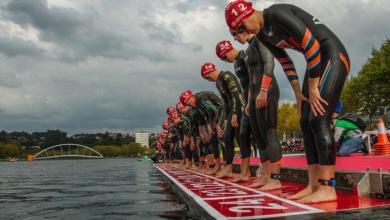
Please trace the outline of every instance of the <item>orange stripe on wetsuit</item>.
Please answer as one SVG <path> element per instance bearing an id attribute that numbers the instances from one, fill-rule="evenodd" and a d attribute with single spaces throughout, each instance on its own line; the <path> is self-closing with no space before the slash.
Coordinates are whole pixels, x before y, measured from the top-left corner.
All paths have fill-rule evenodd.
<path id="1" fill-rule="evenodd" d="M 345 56 L 344 54 L 340 53 L 339 52 L 339 56 L 340 58 L 343 62 L 346 68 L 347 72 L 348 75 L 350 68 L 350 64 L 348 60 Z"/>
<path id="2" fill-rule="evenodd" d="M 283 70 L 284 70 L 285 74 L 289 80 L 293 80 L 298 78 L 296 70 L 294 65 L 290 57 L 286 56 L 287 57 L 283 57 L 277 58 L 277 59 L 282 66 Z"/>
<path id="3" fill-rule="evenodd" d="M 318 42 L 308 28 L 306 28 L 305 33 L 302 39 L 301 44 L 302 49 L 305 51 L 305 56 L 307 63 L 307 67 L 309 71 L 319 65 L 321 61 L 320 46 Z"/>

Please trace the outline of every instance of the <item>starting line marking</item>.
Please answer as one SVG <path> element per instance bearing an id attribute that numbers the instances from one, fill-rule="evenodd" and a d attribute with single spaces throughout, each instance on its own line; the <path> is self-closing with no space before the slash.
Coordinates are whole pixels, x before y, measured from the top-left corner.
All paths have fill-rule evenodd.
<path id="1" fill-rule="evenodd" d="M 318 209 L 289 200 L 264 192 L 262 192 L 233 183 L 190 170 L 185 170 L 168 165 L 153 165 L 166 176 L 175 184 L 188 195 L 194 199 L 196 203 L 209 213 L 213 217 L 217 219 L 251 219 L 255 218 L 260 219 L 266 218 L 281 217 L 296 215 L 310 214 L 324 212 L 324 210 Z"/>

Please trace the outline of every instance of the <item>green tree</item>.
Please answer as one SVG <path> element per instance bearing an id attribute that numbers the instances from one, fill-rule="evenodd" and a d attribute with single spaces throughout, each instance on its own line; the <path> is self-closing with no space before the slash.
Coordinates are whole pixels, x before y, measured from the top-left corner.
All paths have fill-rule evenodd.
<path id="1" fill-rule="evenodd" d="M 299 118 L 299 114 L 297 109 L 295 105 L 288 103 L 284 103 L 278 107 L 278 136 L 282 136 L 285 131 L 287 135 L 292 135 L 294 132 L 299 133 L 301 129 L 300 126 Z"/>
<path id="2" fill-rule="evenodd" d="M 0 146 L 0 158 L 16 157 L 20 157 L 22 154 L 22 150 L 20 145 L 18 141 L 14 140 L 10 140 L 5 143 L 1 143 Z"/>
<path id="3" fill-rule="evenodd" d="M 373 49 L 371 57 L 367 61 L 357 75 L 349 79 L 346 84 L 342 96 L 346 110 L 352 112 L 359 112 L 368 116 L 371 124 L 372 116 L 376 113 L 383 113 L 383 108 L 390 105 L 390 39 L 387 39 L 382 45 L 379 50 Z"/>

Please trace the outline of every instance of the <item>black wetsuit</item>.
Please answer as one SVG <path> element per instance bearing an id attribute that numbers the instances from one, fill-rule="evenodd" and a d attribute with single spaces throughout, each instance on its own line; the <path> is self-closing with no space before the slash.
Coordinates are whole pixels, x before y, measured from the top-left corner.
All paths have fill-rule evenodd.
<path id="1" fill-rule="evenodd" d="M 168 132 L 167 142 L 169 145 L 169 158 L 172 159 L 181 159 L 181 155 L 178 148 L 177 150 L 176 147 L 176 146 L 180 138 L 179 135 L 177 126 L 171 125 L 168 129 L 169 134 Z"/>
<path id="2" fill-rule="evenodd" d="M 234 155 L 234 137 L 239 143 L 240 133 L 240 128 L 233 128 L 231 122 L 232 117 L 234 114 L 238 116 L 236 117 L 239 125 L 244 108 L 244 102 L 243 93 L 239 83 L 237 79 L 232 72 L 225 71 L 221 71 L 216 82 L 216 86 L 220 93 L 223 99 L 224 103 L 224 112 L 226 121 L 225 128 L 224 136 L 225 152 L 225 157 L 224 159 L 227 165 L 232 164 Z"/>
<path id="3" fill-rule="evenodd" d="M 246 61 L 250 79 L 250 84 L 249 88 L 251 93 L 249 103 L 249 110 L 252 123 L 253 135 L 256 142 L 259 147 L 261 162 L 269 161 L 272 163 L 279 162 L 282 156 L 282 150 L 277 135 L 277 118 L 279 95 L 279 88 L 273 72 L 274 70 L 274 58 L 270 51 L 259 41 L 257 37 L 253 37 L 249 43 L 246 53 L 247 56 Z M 267 92 L 267 107 L 259 109 L 256 106 L 256 99 L 260 91 L 264 74 L 272 78 L 270 86 Z"/>
<path id="4" fill-rule="evenodd" d="M 239 140 L 240 146 L 241 158 L 246 158 L 250 157 L 251 150 L 250 145 L 251 147 L 251 136 L 252 132 L 251 131 L 250 118 L 244 112 L 242 115 L 240 126 L 240 136 Z M 244 51 L 240 51 L 238 55 L 234 64 L 235 73 L 239 80 L 243 91 L 245 106 L 248 102 L 249 81 L 249 77 L 245 62 L 245 53 Z"/>
<path id="5" fill-rule="evenodd" d="M 190 138 L 192 131 L 190 119 L 182 115 L 180 121 L 176 126 L 179 127 L 179 135 L 182 142 L 184 146 L 184 154 L 185 158 L 191 161 L 192 159 L 192 154 L 190 148 L 190 144 L 188 143 L 184 143 L 185 137 Z"/>
<path id="6" fill-rule="evenodd" d="M 349 72 L 350 64 L 349 58 L 346 49 L 336 35 L 316 18 L 303 10 L 295 6 L 287 4 L 276 4 L 264 10 L 264 28 L 259 32 L 258 37 L 270 50 L 282 65 L 283 69 L 290 80 L 297 79 L 295 68 L 293 63 L 284 48 L 290 48 L 300 52 L 304 55 L 307 62 L 307 69 L 302 89 L 303 94 L 307 97 L 309 96 L 308 78 L 314 78 L 321 77 L 319 88 L 321 97 L 328 102 L 328 105 L 323 105 L 326 110 L 326 115 L 315 117 L 311 111 L 309 102 L 303 102 L 302 109 L 301 125 L 304 137 L 304 143 L 308 164 L 334 165 L 336 156 L 336 147 L 332 133 L 330 129 L 331 116 L 335 109 L 341 94 L 343 86 Z"/>
<path id="7" fill-rule="evenodd" d="M 215 131 L 215 124 L 217 121 L 218 109 L 222 104 L 223 103 L 220 97 L 215 94 L 214 92 L 208 91 L 204 91 L 195 94 L 196 102 L 196 107 L 200 112 L 201 114 L 205 116 L 206 119 L 205 124 L 198 124 L 201 126 L 205 125 L 210 124 L 213 130 L 214 131 L 209 131 L 214 135 L 212 135 L 209 143 L 204 143 L 204 149 L 206 152 L 206 154 L 214 154 L 214 159 L 219 159 L 219 147 L 217 137 Z"/>
<path id="8" fill-rule="evenodd" d="M 191 106 L 185 115 L 185 116 L 189 118 L 191 125 L 192 130 L 191 135 L 192 139 L 193 138 L 195 146 L 198 145 L 199 145 L 200 147 L 201 143 L 197 144 L 199 135 L 199 126 L 203 124 L 203 125 L 206 124 L 206 120 L 205 115 L 204 115 L 196 108 L 192 108 Z M 199 162 L 199 151 L 196 147 L 194 150 L 191 150 L 192 156 L 192 157 L 196 163 Z"/>

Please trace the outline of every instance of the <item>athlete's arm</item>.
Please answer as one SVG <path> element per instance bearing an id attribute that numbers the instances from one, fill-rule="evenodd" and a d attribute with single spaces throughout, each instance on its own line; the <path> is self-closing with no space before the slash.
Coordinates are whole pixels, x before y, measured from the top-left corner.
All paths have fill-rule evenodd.
<path id="1" fill-rule="evenodd" d="M 262 73 L 262 77 L 261 90 L 256 98 L 256 107 L 258 108 L 262 108 L 266 107 L 267 103 L 267 98 L 268 90 L 271 84 L 272 80 L 274 76 L 274 58 L 272 54 L 259 40 L 255 39 L 256 41 L 256 45 L 263 61 L 264 65 L 264 72 Z"/>
<path id="2" fill-rule="evenodd" d="M 252 96 L 251 91 L 249 88 L 248 93 L 248 100 L 247 104 L 245 108 L 245 114 L 246 112 L 247 116 L 251 116 L 250 115 L 249 111 L 250 105 L 251 100 L 250 102 Z"/>
<path id="3" fill-rule="evenodd" d="M 199 100 L 198 102 L 199 108 L 203 109 L 203 110 L 205 114 L 204 114 L 207 120 L 207 124 L 210 124 L 213 120 L 216 114 L 217 109 L 214 109 L 212 104 L 204 100 L 200 99 Z"/>
<path id="4" fill-rule="evenodd" d="M 290 57 L 284 49 L 277 47 L 274 45 L 268 42 L 263 42 L 263 43 L 270 51 L 275 57 L 282 66 L 283 69 L 285 73 L 295 94 L 297 102 L 297 107 L 300 114 L 301 110 L 301 105 L 303 101 L 308 101 L 306 97 L 303 95 L 301 90 L 299 81 L 295 67 L 294 63 L 293 62 Z"/>
<path id="5" fill-rule="evenodd" d="M 232 95 L 232 103 L 233 107 L 232 112 L 234 114 L 236 114 L 241 111 L 241 103 L 243 102 L 242 97 L 242 96 L 240 93 L 240 91 L 235 79 L 232 77 L 234 77 L 233 74 L 229 73 L 228 74 L 224 74 L 224 80 L 225 82 L 228 86 L 229 91 Z M 226 105 L 225 107 L 227 107 Z"/>
<path id="6" fill-rule="evenodd" d="M 278 10 L 273 10 L 271 15 L 275 22 L 284 30 L 291 35 L 293 39 L 294 39 L 300 44 L 301 48 L 304 52 L 304 54 L 307 64 L 308 76 L 311 78 L 315 78 L 320 77 L 321 73 L 320 64 L 321 60 L 320 45 L 318 41 L 312 33 L 303 22 L 292 13 L 291 10 L 284 10 L 280 9 Z"/>
<path id="7" fill-rule="evenodd" d="M 281 65 L 286 76 L 290 82 L 294 80 L 298 80 L 297 72 L 294 64 L 292 60 L 288 54 L 285 50 L 274 45 L 268 42 L 264 41 L 262 41 L 263 45 L 268 48 L 268 49 L 278 61 Z"/>

